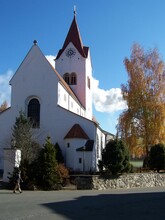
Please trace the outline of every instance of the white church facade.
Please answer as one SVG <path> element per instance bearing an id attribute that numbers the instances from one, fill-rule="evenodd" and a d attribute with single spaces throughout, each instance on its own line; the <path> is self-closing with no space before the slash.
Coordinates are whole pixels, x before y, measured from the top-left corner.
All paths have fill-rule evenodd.
<path id="1" fill-rule="evenodd" d="M 56 57 L 54 66 L 51 65 L 46 58 L 35 41 L 31 48 L 10 81 L 11 89 L 11 106 L 0 114 L 0 169 L 3 169 L 3 149 L 11 147 L 12 129 L 16 119 L 19 115 L 20 111 L 24 111 L 27 117 L 33 121 L 33 130 L 38 142 L 43 145 L 47 136 L 51 137 L 52 143 L 58 143 L 65 159 L 65 165 L 69 168 L 75 171 L 98 171 L 98 160 L 101 159 L 101 151 L 105 146 L 107 133 L 102 130 L 99 125 L 93 117 L 92 108 L 92 86 L 91 82 L 92 76 L 92 67 L 89 47 L 85 47 L 82 42 L 75 15 L 63 45 L 62 49 L 60 49 Z"/>

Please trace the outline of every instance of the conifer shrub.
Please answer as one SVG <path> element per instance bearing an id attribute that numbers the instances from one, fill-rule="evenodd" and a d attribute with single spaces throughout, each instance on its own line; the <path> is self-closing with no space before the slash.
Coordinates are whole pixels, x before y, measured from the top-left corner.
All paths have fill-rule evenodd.
<path id="1" fill-rule="evenodd" d="M 58 143 L 56 143 L 54 147 L 55 148 L 56 158 L 56 159 L 59 164 L 63 164 L 64 162 L 64 160 L 61 149 Z"/>
<path id="2" fill-rule="evenodd" d="M 40 152 L 38 159 L 38 171 L 36 175 L 37 184 L 42 188 L 45 190 L 53 190 L 58 188 L 60 183 L 60 179 L 58 171 L 58 164 L 56 158 L 55 149 L 51 141 L 50 137 L 47 137 L 46 142 L 43 148 Z"/>
<path id="3" fill-rule="evenodd" d="M 100 169 L 107 171 L 111 173 L 114 175 L 125 172 L 129 172 L 131 168 L 131 166 L 129 160 L 129 152 L 126 146 L 122 140 L 114 139 L 116 140 L 110 140 L 105 147 L 102 152 L 102 160 L 100 161 L 99 162 Z"/>
<path id="4" fill-rule="evenodd" d="M 21 161 L 20 170 L 21 170 L 21 174 L 23 181 L 22 188 L 28 190 L 32 190 L 37 189 L 37 183 L 36 179 L 37 175 L 36 175 L 38 172 L 38 158 L 35 159 L 37 160 L 33 160 L 35 161 L 30 162 L 27 160 L 25 160 Z"/>
<path id="5" fill-rule="evenodd" d="M 157 170 L 158 173 L 160 170 L 164 170 L 165 168 L 165 144 L 158 143 L 160 144 L 153 145 L 150 150 L 149 155 L 148 162 L 149 160 L 149 168 L 153 170 Z"/>
<path id="6" fill-rule="evenodd" d="M 21 111 L 20 111 L 19 115 L 16 119 L 15 123 L 12 129 L 12 138 L 11 142 L 14 142 L 12 147 L 16 148 L 21 150 L 21 160 L 23 161 L 25 160 L 29 162 L 30 163 L 35 160 L 38 155 L 40 148 L 39 144 L 35 141 L 32 126 L 32 124 L 29 119 L 27 119 L 25 112 Z"/>
<path id="7" fill-rule="evenodd" d="M 33 185 L 36 184 L 35 181 L 35 175 L 36 171 L 35 168 L 38 167 L 34 164 L 38 157 L 40 150 L 41 149 L 39 144 L 35 141 L 33 133 L 32 124 L 26 116 L 25 112 L 21 111 L 20 110 L 18 118 L 16 116 L 16 120 L 12 130 L 11 148 L 21 149 L 21 162 L 20 167 L 22 179 L 24 180 L 22 184 L 21 184 L 23 189 L 29 189 L 29 185 Z M 12 180 L 13 176 L 14 178 L 16 167 L 13 171 L 13 174 L 9 174 L 10 185 L 12 186 L 13 185 Z"/>

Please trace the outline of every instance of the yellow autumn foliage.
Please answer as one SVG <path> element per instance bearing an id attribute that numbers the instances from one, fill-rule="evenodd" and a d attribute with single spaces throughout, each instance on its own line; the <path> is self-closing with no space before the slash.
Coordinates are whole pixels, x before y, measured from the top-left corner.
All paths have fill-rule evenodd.
<path id="1" fill-rule="evenodd" d="M 7 109 L 8 105 L 6 101 L 4 101 L 0 106 L 0 112 L 5 111 L 3 110 Z"/>
<path id="2" fill-rule="evenodd" d="M 125 141 L 129 147 L 132 154 L 135 154 L 135 152 L 140 152 L 140 154 L 148 155 L 149 150 L 150 146 L 159 143 L 165 143 L 165 64 L 161 59 L 157 49 L 150 50 L 146 52 L 144 50 L 140 45 L 134 44 L 132 48 L 132 53 L 130 59 L 125 58 L 124 62 L 128 75 L 128 80 L 127 84 L 121 86 L 123 98 L 127 103 L 128 109 L 123 112 L 122 113 L 119 118 L 118 133 Z"/>

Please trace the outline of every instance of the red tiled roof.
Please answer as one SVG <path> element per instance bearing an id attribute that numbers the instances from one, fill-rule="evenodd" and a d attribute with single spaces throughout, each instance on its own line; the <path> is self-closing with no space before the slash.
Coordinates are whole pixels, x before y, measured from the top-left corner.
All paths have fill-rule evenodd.
<path id="1" fill-rule="evenodd" d="M 73 125 L 73 126 L 69 131 L 64 138 L 65 139 L 70 138 L 68 139 L 75 138 L 89 139 L 89 138 L 87 134 L 86 134 L 84 130 L 83 130 L 79 124 L 77 124 Z"/>
<path id="2" fill-rule="evenodd" d="M 79 30 L 76 19 L 76 18 L 75 14 L 74 17 L 68 33 L 62 48 L 58 53 L 56 58 L 57 60 L 66 48 L 71 41 L 73 44 L 79 52 L 84 58 L 86 58 L 88 54 L 88 49 L 89 49 L 88 47 L 84 47 L 82 41 Z"/>

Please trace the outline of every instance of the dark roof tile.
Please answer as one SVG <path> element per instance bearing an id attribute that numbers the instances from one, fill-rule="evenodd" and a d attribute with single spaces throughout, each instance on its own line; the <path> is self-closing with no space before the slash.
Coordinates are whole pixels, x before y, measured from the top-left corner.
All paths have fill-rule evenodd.
<path id="1" fill-rule="evenodd" d="M 88 47 L 84 47 L 82 41 L 79 30 L 76 19 L 76 18 L 75 14 L 74 17 L 68 33 L 64 43 L 62 49 L 60 49 L 57 55 L 56 59 L 58 59 L 66 48 L 71 41 L 73 44 L 79 52 L 84 58 L 86 58 L 88 54 L 88 49 L 89 49 Z"/>
<path id="2" fill-rule="evenodd" d="M 89 139 L 88 135 L 86 134 L 84 130 L 83 130 L 79 124 L 77 124 L 73 125 L 73 126 L 69 131 L 64 138 L 65 139 L 66 139 L 69 138 L 67 139 L 76 138 Z"/>

